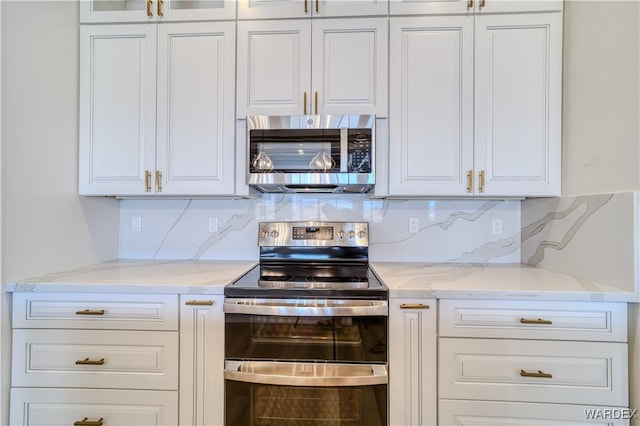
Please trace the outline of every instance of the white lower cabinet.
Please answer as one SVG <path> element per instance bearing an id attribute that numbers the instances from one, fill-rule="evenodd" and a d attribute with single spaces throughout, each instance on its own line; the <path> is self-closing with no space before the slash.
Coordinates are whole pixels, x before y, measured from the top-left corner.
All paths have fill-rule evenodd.
<path id="1" fill-rule="evenodd" d="M 180 425 L 198 425 L 215 426 L 224 424 L 224 317 L 223 308 L 224 296 L 196 296 L 186 295 L 181 297 L 180 348 Z"/>
<path id="2" fill-rule="evenodd" d="M 438 366 L 438 425 L 628 425 L 630 417 L 628 387 L 628 354 L 626 312 L 626 304 L 593 302 L 546 302 L 467 300 L 441 300 L 439 307 Z"/>
<path id="3" fill-rule="evenodd" d="M 125 426 L 173 426 L 178 425 L 177 392 L 168 391 L 74 389 L 51 389 L 13 388 L 11 392 L 10 425 L 49 426 L 70 425 L 81 426 L 106 426 L 110 425 Z"/>
<path id="4" fill-rule="evenodd" d="M 436 328 L 437 314 L 436 299 L 389 299 L 389 372 L 390 424 L 399 426 L 420 425 L 435 425 L 437 404 L 436 389 L 436 378 L 437 364 L 436 360 L 437 346 Z"/>
<path id="5" fill-rule="evenodd" d="M 11 426 L 60 425 L 93 426 L 111 425 L 126 426 L 170 426 L 178 424 L 178 381 L 179 369 L 178 296 L 154 295 L 13 293 L 12 378 L 10 400 L 10 422 Z"/>

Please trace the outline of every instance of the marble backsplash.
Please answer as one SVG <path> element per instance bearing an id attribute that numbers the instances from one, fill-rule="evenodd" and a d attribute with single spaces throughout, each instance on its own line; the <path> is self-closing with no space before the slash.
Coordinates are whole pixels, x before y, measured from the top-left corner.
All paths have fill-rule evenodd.
<path id="1" fill-rule="evenodd" d="M 375 261 L 464 262 L 475 263 L 521 263 L 520 244 L 520 201 L 470 200 L 394 200 L 372 199 L 365 195 L 330 195 L 326 194 L 282 195 L 263 194 L 262 198 L 231 200 L 122 200 L 120 211 L 120 257 L 136 259 L 197 259 L 258 260 L 257 237 L 258 223 L 262 221 L 297 221 L 310 220 L 333 221 L 366 221 L 370 223 L 370 260 Z M 411 216 L 419 219 L 419 233 L 409 233 L 408 220 Z M 502 234 L 493 235 L 492 224 L 494 219 L 502 219 Z M 133 217 L 141 217 L 141 231 L 132 231 Z M 217 217 L 218 232 L 209 232 L 209 220 Z"/>
<path id="2" fill-rule="evenodd" d="M 522 221 L 521 244 L 522 263 L 605 284 L 638 294 L 638 284 L 640 280 L 638 269 L 639 258 L 638 241 L 640 234 L 638 204 L 640 193 L 634 192 L 626 192 L 554 198 L 547 198 L 524 200 L 521 204 Z"/>

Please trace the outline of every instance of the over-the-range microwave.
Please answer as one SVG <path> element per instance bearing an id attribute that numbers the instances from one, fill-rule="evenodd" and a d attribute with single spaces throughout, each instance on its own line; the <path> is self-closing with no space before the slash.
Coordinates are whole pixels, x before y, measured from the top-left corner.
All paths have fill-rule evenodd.
<path id="1" fill-rule="evenodd" d="M 249 186 L 262 192 L 271 193 L 311 192 L 316 193 L 365 193 L 371 190 L 375 183 L 375 115 L 313 115 L 291 116 L 247 116 L 247 182 Z"/>

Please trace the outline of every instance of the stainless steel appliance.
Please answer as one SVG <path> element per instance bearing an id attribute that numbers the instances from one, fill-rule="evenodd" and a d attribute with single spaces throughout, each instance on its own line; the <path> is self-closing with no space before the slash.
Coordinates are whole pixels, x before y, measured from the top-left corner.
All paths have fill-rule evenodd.
<path id="1" fill-rule="evenodd" d="M 313 192 L 344 193 L 348 192 L 363 193 L 372 189 L 375 183 L 375 115 L 305 115 L 301 116 L 247 116 L 248 162 L 248 171 L 247 182 L 249 186 L 262 192 Z"/>
<path id="2" fill-rule="evenodd" d="M 260 264 L 236 281 L 225 287 L 225 425 L 284 426 L 305 424 L 322 426 L 337 425 L 361 425 L 374 426 L 387 424 L 387 392 L 388 290 L 371 271 L 368 264 L 368 223 L 322 222 L 266 222 L 259 225 Z"/>

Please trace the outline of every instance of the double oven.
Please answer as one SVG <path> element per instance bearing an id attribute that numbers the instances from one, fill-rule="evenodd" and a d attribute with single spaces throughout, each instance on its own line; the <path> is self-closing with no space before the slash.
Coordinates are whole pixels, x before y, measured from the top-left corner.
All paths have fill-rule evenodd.
<path id="1" fill-rule="evenodd" d="M 388 340 L 388 290 L 370 270 L 368 260 L 368 224 L 339 222 L 264 222 L 259 225 L 258 243 L 260 250 L 260 264 L 225 288 L 225 422 L 226 426 L 360 425 L 375 426 L 387 424 L 388 386 L 387 346 Z"/>

